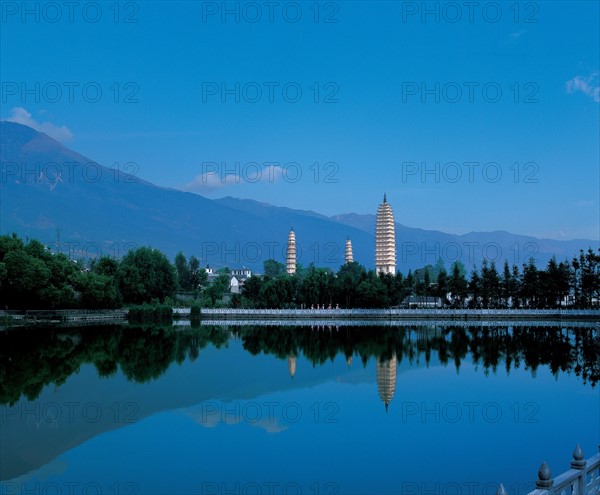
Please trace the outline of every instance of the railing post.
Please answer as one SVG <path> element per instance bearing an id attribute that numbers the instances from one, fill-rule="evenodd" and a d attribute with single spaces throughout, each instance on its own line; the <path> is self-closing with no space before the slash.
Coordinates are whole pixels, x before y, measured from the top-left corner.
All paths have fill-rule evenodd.
<path id="1" fill-rule="evenodd" d="M 545 460 L 540 467 L 538 471 L 538 479 L 536 482 L 536 488 L 541 489 L 547 489 L 553 486 L 554 481 L 551 478 L 551 472 L 549 466 Z"/>
<path id="2" fill-rule="evenodd" d="M 581 471 L 577 478 L 577 483 L 575 493 L 579 495 L 585 495 L 586 474 L 585 473 L 586 461 L 584 458 L 584 454 L 580 447 L 579 443 L 573 452 L 573 459 L 571 462 L 571 468 L 575 470 L 579 470 Z"/>

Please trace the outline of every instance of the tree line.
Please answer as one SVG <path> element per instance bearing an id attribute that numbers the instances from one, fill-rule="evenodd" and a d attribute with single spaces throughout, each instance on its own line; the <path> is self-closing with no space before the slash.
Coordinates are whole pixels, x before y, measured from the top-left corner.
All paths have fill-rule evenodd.
<path id="1" fill-rule="evenodd" d="M 121 260 L 104 255 L 88 264 L 71 260 L 65 254 L 52 252 L 36 239 L 24 242 L 14 234 L 10 236 L 0 236 L 0 309 L 8 309 L 117 308 L 127 304 L 137 304 L 164 301 L 171 297 L 180 286 L 175 266 L 171 264 L 165 255 L 158 250 L 144 247 L 129 251 Z M 187 265 L 187 279 L 181 279 L 188 289 L 193 283 L 199 283 L 206 274 L 192 258 Z"/>
<path id="2" fill-rule="evenodd" d="M 264 274 L 245 279 L 241 294 L 229 295 L 231 275 L 228 268 L 220 269 L 210 284 L 206 271 L 194 255 L 187 259 L 180 251 L 172 264 L 163 252 L 149 247 L 141 247 L 130 251 L 120 259 L 104 256 L 93 260 L 88 264 L 71 260 L 63 254 L 52 252 L 36 239 L 25 242 L 14 234 L 0 237 L 0 307 L 9 309 L 112 308 L 145 303 L 160 303 L 173 305 L 177 293 L 204 307 L 225 306 L 249 308 L 383 308 L 401 305 L 408 296 L 439 298 L 439 306 L 451 308 L 561 308 L 566 300 L 571 308 L 590 308 L 597 304 L 600 293 L 600 253 L 590 249 L 569 261 L 552 258 L 544 269 L 537 268 L 533 259 L 519 267 L 505 262 L 500 273 L 493 261 L 484 260 L 479 268 L 474 265 L 469 276 L 462 262 L 453 262 L 448 272 L 443 261 L 403 274 L 378 274 L 356 262 L 346 263 L 335 273 L 329 268 L 298 265 L 295 275 L 287 274 L 285 264 L 272 260 L 264 261 Z"/>
<path id="3" fill-rule="evenodd" d="M 468 277 L 462 262 L 453 262 L 448 273 L 441 258 L 435 266 L 429 265 L 406 274 L 377 274 L 356 262 L 346 263 L 335 273 L 327 268 L 319 268 L 312 265 L 306 268 L 299 266 L 295 275 L 287 275 L 284 264 L 271 260 L 265 263 L 264 276 L 248 278 L 241 296 L 232 300 L 233 305 L 251 308 L 311 308 L 315 307 L 382 308 L 401 305 L 408 296 L 417 296 L 415 305 L 429 297 L 439 298 L 439 307 L 452 308 L 528 308 L 535 309 L 568 307 L 579 308 L 597 307 L 600 296 L 600 250 L 596 253 L 591 249 L 570 260 L 558 261 L 553 257 L 544 269 L 537 268 L 532 258 L 520 268 L 514 263 L 511 267 L 506 260 L 500 273 L 494 261 L 483 260 L 481 267 L 473 267 Z"/>

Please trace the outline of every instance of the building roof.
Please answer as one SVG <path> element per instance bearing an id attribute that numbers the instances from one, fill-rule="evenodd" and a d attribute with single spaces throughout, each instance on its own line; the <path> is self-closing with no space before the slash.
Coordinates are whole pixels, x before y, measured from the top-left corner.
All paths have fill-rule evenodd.
<path id="1" fill-rule="evenodd" d="M 403 301 L 403 303 L 437 303 L 441 300 L 440 299 L 439 297 L 427 296 L 422 296 L 410 295 L 412 296 L 407 296 Z"/>

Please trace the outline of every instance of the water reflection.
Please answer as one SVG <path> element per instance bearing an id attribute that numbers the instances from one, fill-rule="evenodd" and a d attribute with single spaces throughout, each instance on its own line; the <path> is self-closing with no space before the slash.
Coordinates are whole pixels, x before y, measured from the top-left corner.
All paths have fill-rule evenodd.
<path id="1" fill-rule="evenodd" d="M 412 365 L 423 360 L 428 366 L 434 354 L 442 365 L 452 363 L 459 373 L 462 362 L 468 359 L 487 374 L 504 367 L 506 373 L 524 366 L 534 377 L 539 366 L 547 366 L 556 377 L 560 373 L 574 373 L 585 384 L 595 386 L 600 376 L 600 341 L 598 328 L 438 327 L 377 328 L 339 327 L 335 330 L 318 330 L 308 328 L 228 327 L 188 327 L 183 330 L 161 326 L 108 327 L 20 329 L 0 332 L 0 404 L 13 405 L 24 395 L 30 401 L 36 399 L 45 386 L 62 384 L 85 363 L 94 365 L 100 377 L 110 377 L 120 369 L 128 380 L 140 383 L 157 379 L 174 363 L 198 359 L 201 350 L 210 344 L 216 347 L 226 346 L 230 339 L 241 340 L 244 349 L 252 355 L 269 354 L 288 362 L 288 373 L 293 379 L 298 372 L 296 358 L 302 353 L 315 367 L 334 360 L 340 354 L 351 367 L 353 355 L 359 357 L 364 367 L 372 357 L 377 363 L 377 380 L 380 396 L 387 409 L 393 396 L 396 365 L 406 359 Z"/>
<path id="2" fill-rule="evenodd" d="M 339 483 L 339 493 L 389 493 L 427 481 L 452 481 L 529 480 L 544 458 L 557 468 L 574 443 L 596 439 L 599 328 L 418 326 L 400 328 L 318 327 L 174 327 L 34 328 L 0 332 L 0 480 L 9 480 L 9 488 L 24 481 L 29 489 L 48 475 L 48 483 L 101 482 L 107 493 L 113 484 L 139 483 L 140 493 L 155 493 L 156 474 L 174 470 L 178 489 L 167 486 L 160 492 L 199 493 L 198 482 L 213 484 L 273 480 L 273 473 L 283 473 L 277 482 Z M 360 471 L 367 459 L 376 471 L 368 481 Z M 449 455 L 457 457 L 462 468 L 444 463 Z M 438 467 L 434 473 L 421 460 L 434 459 Z M 311 462 L 310 480 L 302 474 L 308 458 Z M 523 439 L 527 439 L 528 449 L 513 449 Z M 480 454 L 482 438 L 490 448 Z M 399 476 L 395 470 L 398 465 L 406 466 Z M 497 422 L 491 413 L 502 413 Z M 373 451 L 373 439 L 381 439 Z"/>
<path id="3" fill-rule="evenodd" d="M 396 386 L 397 364 L 396 357 L 394 354 L 391 359 L 384 359 L 386 360 L 378 359 L 377 362 L 377 381 L 379 396 L 385 405 L 386 412 L 388 411 L 388 407 L 394 395 Z"/>

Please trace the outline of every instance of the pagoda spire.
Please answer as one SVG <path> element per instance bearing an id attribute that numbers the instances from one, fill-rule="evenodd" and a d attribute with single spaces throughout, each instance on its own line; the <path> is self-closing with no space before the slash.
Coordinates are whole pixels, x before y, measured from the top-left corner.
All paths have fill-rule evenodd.
<path id="1" fill-rule="evenodd" d="M 386 193 L 384 193 L 383 203 L 379 205 L 377 212 L 375 234 L 376 239 L 375 248 L 375 265 L 377 274 L 386 273 L 395 275 L 396 271 L 396 249 L 395 226 L 395 220 L 391 206 L 387 201 Z"/>
<path id="2" fill-rule="evenodd" d="M 293 228 L 292 226 L 288 236 L 287 252 L 286 255 L 286 272 L 290 275 L 296 274 L 296 258 L 297 254 L 296 247 L 296 237 Z"/>
<path id="3" fill-rule="evenodd" d="M 352 263 L 354 260 L 353 255 L 352 244 L 350 238 L 348 237 L 346 241 L 345 252 L 345 263 Z"/>

